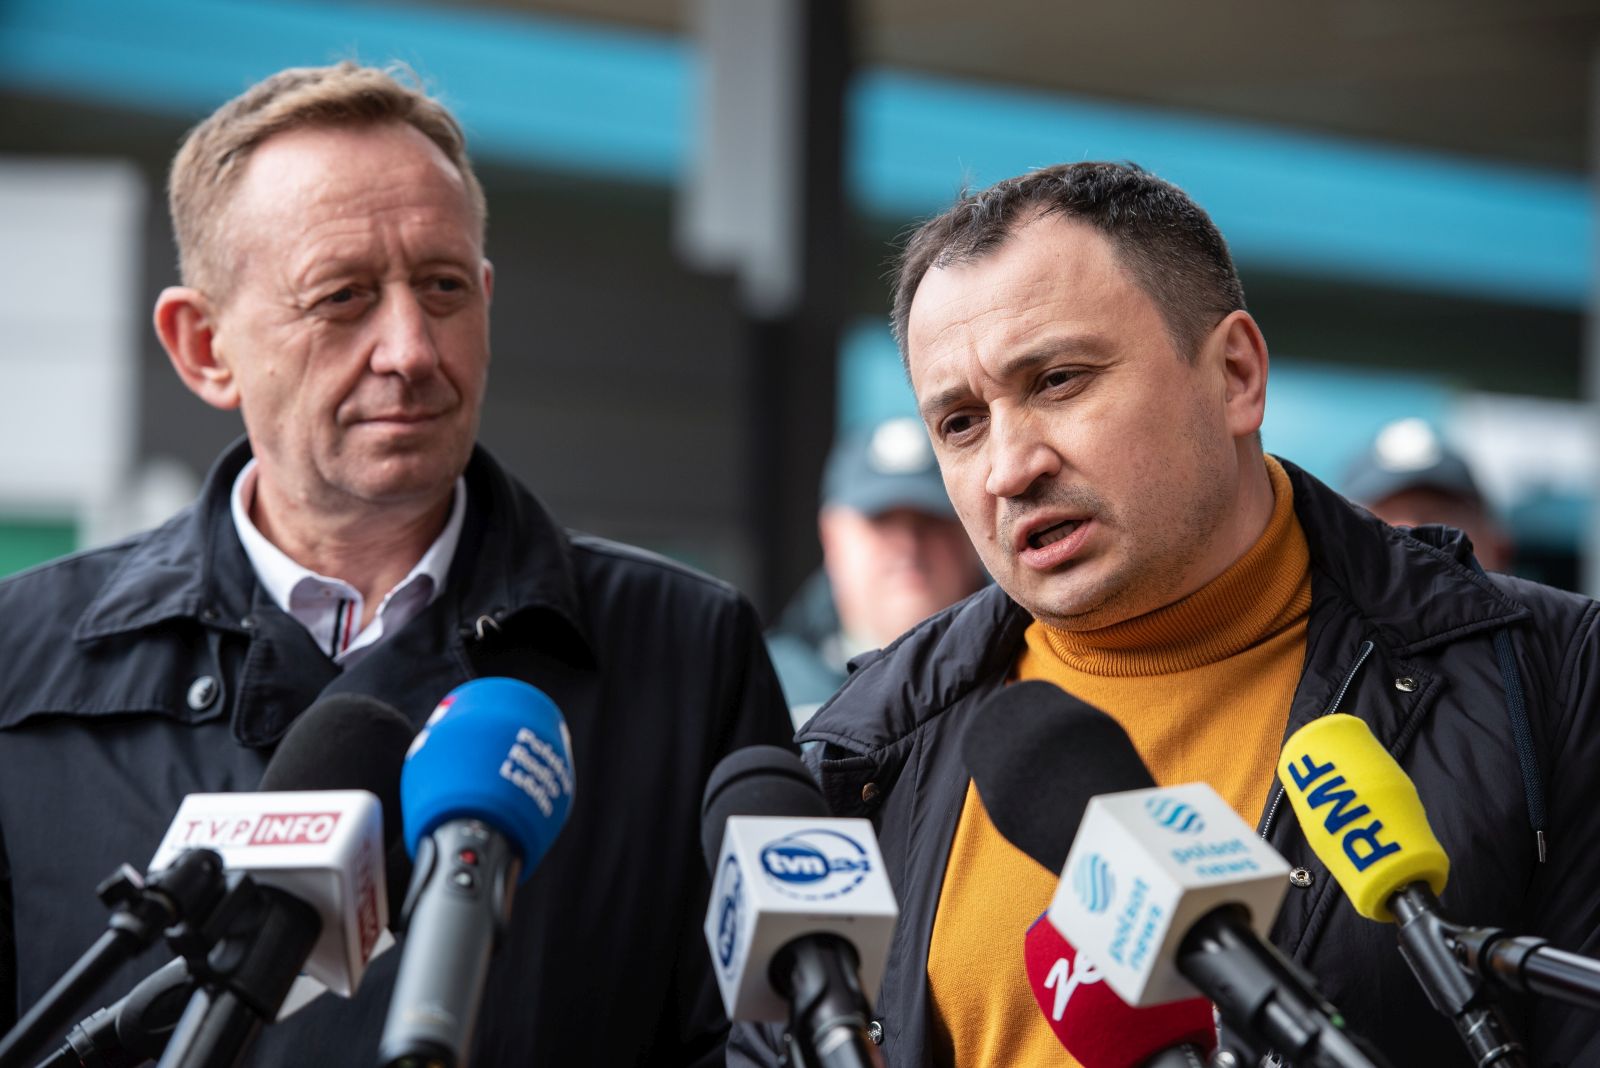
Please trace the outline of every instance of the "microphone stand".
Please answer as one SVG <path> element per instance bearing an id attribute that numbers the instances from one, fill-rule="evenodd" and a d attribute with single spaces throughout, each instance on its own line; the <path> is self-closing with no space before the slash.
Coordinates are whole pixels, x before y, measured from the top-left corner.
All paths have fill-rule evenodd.
<path id="1" fill-rule="evenodd" d="M 1457 938 L 1466 930 L 1443 918 L 1437 898 L 1426 884 L 1414 883 L 1390 897 L 1388 904 L 1399 922 L 1400 950 L 1436 1010 L 1450 1018 L 1478 1068 L 1525 1068 L 1527 1062 L 1523 1048 L 1479 975 L 1462 967 L 1457 950 Z"/>
<path id="2" fill-rule="evenodd" d="M 1224 905 L 1202 916 L 1182 939 L 1177 960 L 1179 971 L 1214 1002 L 1226 1025 L 1282 1055 L 1288 1063 L 1326 1068 L 1387 1068 L 1377 1051 L 1363 1049 L 1354 1037 L 1343 1030 L 1336 1010 L 1315 994 L 1309 980 L 1274 948 L 1238 933 L 1248 930 L 1248 913 L 1240 905 Z"/>
<path id="3" fill-rule="evenodd" d="M 0 1068 L 19 1068 L 43 1039 L 66 1023 L 81 1006 L 81 1002 L 102 985 L 117 968 L 154 943 L 164 929 L 190 917 L 208 913 L 222 893 L 223 869 L 221 857 L 211 850 L 199 849 L 182 853 L 174 864 L 146 882 L 135 869 L 124 863 L 97 888 L 97 897 L 113 911 L 106 932 L 90 947 L 0 1041 Z"/>
<path id="4" fill-rule="evenodd" d="M 857 953 L 849 941 L 832 934 L 819 934 L 799 938 L 785 946 L 774 958 L 770 969 L 774 988 L 790 1002 L 791 1014 L 788 1032 L 806 1068 L 884 1068 L 880 1053 L 866 1032 L 870 1010 L 859 983 Z"/>
<path id="5" fill-rule="evenodd" d="M 1452 934 L 1457 958 L 1462 965 L 1496 985 L 1519 992 L 1547 996 L 1589 1009 L 1600 1009 L 1600 963 L 1587 957 L 1553 948 L 1543 939 L 1524 936 L 1511 936 L 1497 928 L 1456 929 Z"/>
<path id="6" fill-rule="evenodd" d="M 94 1013 L 69 1030 L 59 1050 L 35 1068 L 136 1068 L 160 1057 L 195 985 L 185 960 L 180 956 L 148 976 L 119 1001 Z"/>
<path id="7" fill-rule="evenodd" d="M 159 1062 L 159 1068 L 221 1068 L 238 1064 L 262 1026 L 273 1019 L 320 935 L 321 919 L 314 907 L 278 889 L 260 886 L 245 873 L 229 874 L 229 889 L 206 933 L 213 946 L 205 956 L 186 954 L 192 974 L 200 984 L 185 1009 Z"/>

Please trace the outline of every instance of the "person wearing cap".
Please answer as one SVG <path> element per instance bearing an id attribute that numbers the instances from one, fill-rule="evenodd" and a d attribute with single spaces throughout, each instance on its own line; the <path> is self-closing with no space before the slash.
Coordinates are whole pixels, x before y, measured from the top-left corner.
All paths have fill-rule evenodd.
<path id="1" fill-rule="evenodd" d="M 1468 536 L 1477 559 L 1486 571 L 1509 572 L 1512 559 L 1512 544 L 1479 487 L 1465 458 L 1446 444 L 1432 426 L 1420 418 L 1407 418 L 1387 424 L 1346 472 L 1344 495 L 1390 525 L 1405 528 L 1437 523 L 1459 529 Z"/>
<path id="2" fill-rule="evenodd" d="M 925 430 L 918 419 L 903 417 L 884 420 L 867 430 L 843 433 L 837 441 L 825 466 L 818 525 L 824 565 L 803 585 L 768 636 L 768 647 L 798 728 L 844 682 L 850 658 L 885 646 L 923 619 L 969 595 L 984 583 L 979 561 L 948 499 Z"/>

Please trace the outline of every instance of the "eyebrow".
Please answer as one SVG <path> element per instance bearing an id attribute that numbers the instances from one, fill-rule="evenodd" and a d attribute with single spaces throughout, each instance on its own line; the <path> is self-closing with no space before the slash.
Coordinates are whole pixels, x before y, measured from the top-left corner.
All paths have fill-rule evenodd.
<path id="1" fill-rule="evenodd" d="M 1076 355 L 1099 359 L 1104 358 L 1107 348 L 1104 338 L 1093 334 L 1073 334 L 1068 336 L 1049 338 L 1014 356 L 1007 358 L 1000 369 L 999 378 L 1012 379 L 1035 373 L 1044 366 L 1064 356 Z M 956 385 L 937 393 L 919 406 L 919 411 L 925 422 L 931 422 L 933 416 L 970 395 L 971 391 L 966 385 Z"/>

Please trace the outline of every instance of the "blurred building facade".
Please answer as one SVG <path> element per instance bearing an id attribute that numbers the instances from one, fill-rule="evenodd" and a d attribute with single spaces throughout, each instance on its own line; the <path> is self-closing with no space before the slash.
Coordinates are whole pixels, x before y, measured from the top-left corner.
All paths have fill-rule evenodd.
<path id="1" fill-rule="evenodd" d="M 681 192 L 703 131 L 705 62 L 691 5 L 660 0 L 388 5 L 278 0 L 10 0 L 0 11 L 0 375 L 0 572 L 137 527 L 177 505 L 240 423 L 193 401 L 171 374 L 148 326 L 148 307 L 176 274 L 161 185 L 182 131 L 216 105 L 272 69 L 347 59 L 408 62 L 463 118 L 490 200 L 489 252 L 497 267 L 492 383 L 482 438 L 571 525 L 655 548 L 752 587 L 771 548 L 749 521 L 751 490 L 766 462 L 747 410 L 757 373 L 740 279 L 692 269 L 678 256 Z M 835 401 L 815 415 L 822 428 L 862 426 L 911 406 L 884 323 L 891 242 L 913 220 L 942 208 L 959 189 L 1067 158 L 1129 158 L 1189 189 L 1228 235 L 1274 355 L 1265 444 L 1331 481 L 1381 424 L 1410 414 L 1429 418 L 1475 463 L 1536 578 L 1576 585 L 1600 468 L 1600 421 L 1585 391 L 1585 324 L 1594 293 L 1595 190 L 1585 161 L 1600 15 L 1592 5 L 1541 0 L 1503 14 L 1491 3 L 1358 4 L 1294 16 L 1264 4 L 1136 4 L 1123 11 L 1045 13 L 1018 0 L 983 5 L 862 0 L 853 10 L 859 62 L 845 97 L 843 171 L 852 225 L 839 270 L 850 329 L 839 352 Z M 816 478 L 785 477 L 775 492 L 805 515 L 814 511 Z M 815 559 L 793 559 L 781 573 L 805 574 Z"/>

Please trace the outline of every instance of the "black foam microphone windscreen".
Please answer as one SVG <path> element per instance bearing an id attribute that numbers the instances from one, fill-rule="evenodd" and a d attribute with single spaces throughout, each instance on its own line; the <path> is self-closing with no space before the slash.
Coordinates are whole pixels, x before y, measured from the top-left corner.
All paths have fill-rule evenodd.
<path id="1" fill-rule="evenodd" d="M 403 843 L 400 778 L 405 756 L 416 733 L 415 727 L 395 708 L 373 697 L 354 693 L 333 695 L 317 700 L 291 724 L 263 773 L 258 790 L 265 791 L 367 790 L 379 798 L 383 812 L 387 892 L 391 922 L 397 922 L 410 877 L 411 864 Z"/>
<path id="2" fill-rule="evenodd" d="M 751 746 L 731 752 L 719 762 L 708 779 L 702 802 L 702 846 L 708 869 L 715 869 L 727 819 L 732 816 L 829 817 L 829 812 L 818 786 L 805 766 L 792 751 L 776 746 Z"/>
<path id="3" fill-rule="evenodd" d="M 993 825 L 1009 841 L 1051 872 L 1061 870 L 1089 800 L 1097 795 L 1151 787 L 1156 785 L 1125 731 L 1109 715 L 1049 682 L 1033 680 L 1006 685 L 975 710 L 961 735 L 961 754 Z"/>

